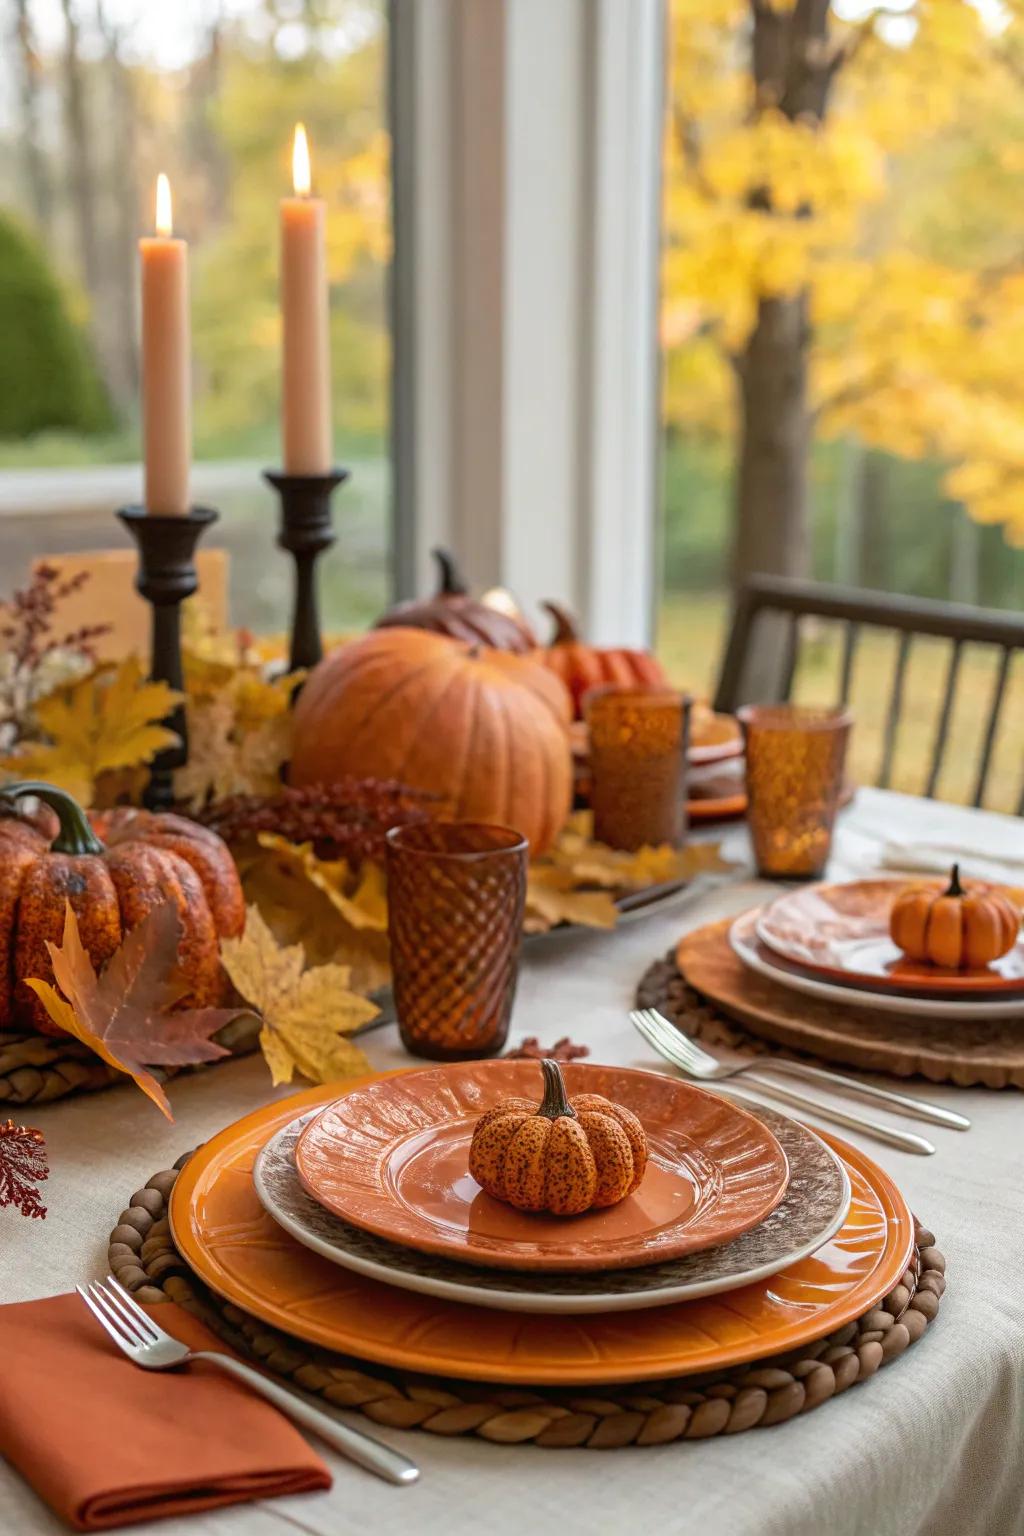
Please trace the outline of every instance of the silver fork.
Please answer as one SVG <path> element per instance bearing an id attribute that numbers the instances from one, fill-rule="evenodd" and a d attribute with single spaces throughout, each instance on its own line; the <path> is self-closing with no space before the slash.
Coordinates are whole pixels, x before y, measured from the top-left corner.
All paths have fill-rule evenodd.
<path id="1" fill-rule="evenodd" d="M 762 1066 L 774 1073 L 787 1073 L 812 1083 L 836 1087 L 902 1111 L 908 1115 L 948 1128 L 964 1131 L 971 1129 L 971 1121 L 960 1113 L 921 1099 L 850 1077 L 833 1070 L 821 1068 L 799 1061 L 773 1058 Z M 644 1018 L 652 1028 L 692 1057 L 697 1069 L 694 1074 L 723 1079 L 743 1073 L 753 1074 L 753 1080 L 757 1080 L 757 1063 L 745 1063 L 732 1067 L 722 1065 L 656 1009 L 636 1010 L 631 1018 L 636 1027 L 640 1029 L 639 1019 Z"/>
<path id="2" fill-rule="evenodd" d="M 113 1277 L 108 1275 L 106 1282 L 91 1282 L 85 1287 L 78 1285 L 76 1290 L 110 1337 L 133 1363 L 147 1370 L 168 1370 L 199 1360 L 208 1362 L 241 1381 L 279 1408 L 286 1416 L 327 1443 L 345 1457 L 394 1485 L 406 1485 L 417 1481 L 421 1471 L 409 1458 L 376 1440 L 336 1420 L 240 1361 L 219 1352 L 191 1350 L 160 1328 Z"/>
<path id="3" fill-rule="evenodd" d="M 848 1128 L 867 1133 L 902 1150 L 922 1155 L 932 1155 L 936 1149 L 926 1138 L 838 1108 L 781 1086 L 745 1064 L 732 1068 L 720 1063 L 678 1030 L 655 1009 L 631 1011 L 629 1020 L 658 1054 L 689 1076 L 704 1081 L 720 1081 L 742 1073 L 761 1090 L 790 1105 Z"/>

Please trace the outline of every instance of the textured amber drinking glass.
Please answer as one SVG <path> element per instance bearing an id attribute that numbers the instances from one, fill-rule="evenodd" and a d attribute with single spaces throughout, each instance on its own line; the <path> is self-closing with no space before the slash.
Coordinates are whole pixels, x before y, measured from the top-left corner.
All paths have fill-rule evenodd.
<path id="1" fill-rule="evenodd" d="M 506 827 L 466 823 L 431 823 L 394 828 L 387 837 L 388 922 L 395 1005 L 403 1043 L 412 1054 L 439 1060 L 462 1060 L 487 1056 L 501 1049 L 506 1040 L 515 990 L 526 886 L 528 843 L 520 834 Z"/>
<path id="2" fill-rule="evenodd" d="M 746 706 L 737 711 L 745 738 L 748 820 L 758 873 L 773 878 L 808 879 L 820 876 L 830 852 L 834 819 L 840 796 L 852 716 L 849 711 L 787 705 Z"/>
<path id="3" fill-rule="evenodd" d="M 614 848 L 634 851 L 645 845 L 682 845 L 686 829 L 686 762 L 690 701 L 684 694 L 669 690 L 611 687 L 590 691 L 584 699 L 589 736 L 591 791 L 595 839 Z"/>

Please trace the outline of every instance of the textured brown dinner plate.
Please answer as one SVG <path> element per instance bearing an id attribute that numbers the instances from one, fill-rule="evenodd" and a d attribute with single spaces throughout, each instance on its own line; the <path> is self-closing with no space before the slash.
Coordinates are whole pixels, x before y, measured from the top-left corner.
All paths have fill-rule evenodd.
<path id="1" fill-rule="evenodd" d="M 962 993 L 1024 993 L 1024 938 L 1019 938 L 1013 949 L 987 967 L 967 970 L 948 969 L 908 959 L 889 938 L 889 918 L 894 899 L 912 883 L 944 889 L 946 883 L 885 878 L 811 885 L 785 893 L 766 907 L 757 921 L 757 937 L 782 958 L 828 979 L 874 990 L 941 996 Z"/>
<path id="2" fill-rule="evenodd" d="M 759 1224 L 782 1199 L 790 1175 L 785 1154 L 769 1128 L 739 1106 L 682 1080 L 626 1068 L 573 1063 L 563 1069 L 568 1092 L 601 1094 L 633 1110 L 645 1128 L 651 1153 L 640 1188 L 615 1206 L 568 1218 L 520 1211 L 483 1193 L 468 1171 L 469 1144 L 479 1115 L 505 1097 L 542 1098 L 542 1073 L 537 1061 L 500 1059 L 439 1066 L 384 1079 L 345 1095 L 305 1127 L 296 1147 L 296 1168 L 303 1186 L 316 1201 L 342 1219 L 399 1245 L 479 1265 L 522 1270 L 580 1271 L 640 1266 L 724 1243 Z"/>

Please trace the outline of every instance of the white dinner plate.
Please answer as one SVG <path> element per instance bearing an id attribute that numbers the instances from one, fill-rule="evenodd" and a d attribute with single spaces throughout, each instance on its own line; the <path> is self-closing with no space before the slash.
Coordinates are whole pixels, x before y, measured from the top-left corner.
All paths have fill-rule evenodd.
<path id="1" fill-rule="evenodd" d="M 756 926 L 764 908 L 757 908 L 736 919 L 729 931 L 730 946 L 746 968 L 779 985 L 815 998 L 849 1007 L 860 1007 L 907 1016 L 969 1020 L 1004 1018 L 1024 1018 L 1024 998 L 989 996 L 966 1000 L 881 992 L 823 980 L 806 972 L 778 955 L 758 938 Z"/>
<path id="2" fill-rule="evenodd" d="M 782 1201 L 759 1226 L 723 1246 L 638 1269 L 582 1273 L 536 1273 L 482 1268 L 400 1247 L 336 1218 L 305 1192 L 296 1173 L 294 1153 L 300 1132 L 319 1110 L 297 1118 L 268 1141 L 257 1158 L 253 1174 L 256 1193 L 267 1212 L 298 1242 L 341 1266 L 396 1287 L 493 1309 L 551 1313 L 603 1313 L 646 1309 L 737 1288 L 772 1275 L 815 1252 L 841 1228 L 849 1209 L 852 1188 L 842 1161 L 810 1130 L 779 1112 L 759 1107 L 750 1110 L 766 1123 L 782 1145 L 790 1165 L 790 1181 Z"/>

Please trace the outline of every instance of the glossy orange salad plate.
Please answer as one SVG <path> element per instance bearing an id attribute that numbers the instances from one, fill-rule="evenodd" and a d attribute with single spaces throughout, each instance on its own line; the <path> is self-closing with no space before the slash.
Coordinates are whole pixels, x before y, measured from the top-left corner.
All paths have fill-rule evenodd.
<path id="1" fill-rule="evenodd" d="M 820 1132 L 842 1159 L 850 1176 L 853 1200 L 840 1232 L 813 1255 L 770 1278 L 737 1290 L 638 1313 L 573 1316 L 494 1311 L 400 1290 L 342 1269 L 300 1245 L 272 1220 L 259 1203 L 251 1177 L 256 1155 L 267 1139 L 302 1112 L 331 1101 L 344 1089 L 316 1087 L 256 1110 L 200 1147 L 178 1177 L 169 1206 L 173 1237 L 187 1263 L 211 1289 L 271 1326 L 325 1348 L 397 1368 L 457 1378 L 516 1384 L 584 1385 L 656 1379 L 731 1366 L 805 1344 L 860 1316 L 894 1286 L 911 1256 L 913 1227 L 906 1205 L 887 1175 L 860 1151 Z"/>
<path id="2" fill-rule="evenodd" d="M 630 1268 L 662 1261 L 725 1243 L 758 1225 L 781 1201 L 790 1177 L 786 1154 L 768 1127 L 742 1107 L 679 1078 L 615 1066 L 569 1063 L 562 1073 L 568 1094 L 598 1094 L 633 1111 L 645 1129 L 649 1150 L 648 1165 L 637 1191 L 615 1205 L 569 1217 L 521 1211 L 485 1193 L 468 1172 L 470 1141 L 481 1114 L 513 1097 L 539 1105 L 544 1092 L 540 1063 L 530 1060 L 493 1059 L 430 1067 L 385 1078 L 342 1096 L 304 1129 L 296 1147 L 295 1164 L 300 1183 L 317 1202 L 342 1220 L 405 1247 L 485 1267 L 537 1271 L 586 1271 Z"/>
<path id="3" fill-rule="evenodd" d="M 889 917 L 894 899 L 911 884 L 929 886 L 931 881 L 877 878 L 830 884 L 814 884 L 785 893 L 769 904 L 757 918 L 756 936 L 776 954 L 807 971 L 853 986 L 889 992 L 951 996 L 962 993 L 1024 994 L 1024 936 L 1019 937 L 1011 950 L 987 967 L 954 970 L 906 958 L 889 937 Z M 972 889 L 987 889 L 979 882 L 972 882 Z M 935 881 L 936 892 L 947 882 Z M 1019 892 L 1006 892 L 1017 901 Z"/>

